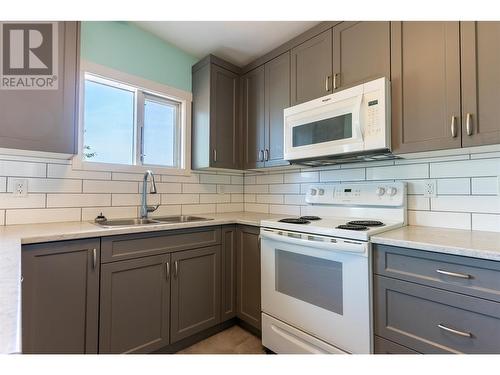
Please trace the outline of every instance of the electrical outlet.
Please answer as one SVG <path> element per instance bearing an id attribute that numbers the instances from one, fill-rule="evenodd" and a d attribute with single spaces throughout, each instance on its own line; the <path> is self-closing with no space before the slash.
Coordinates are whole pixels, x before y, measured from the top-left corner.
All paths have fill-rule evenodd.
<path id="1" fill-rule="evenodd" d="M 28 193 L 28 180 L 26 179 L 13 179 L 13 195 L 17 197 L 26 197 Z"/>
<path id="2" fill-rule="evenodd" d="M 424 197 L 428 197 L 428 198 L 432 197 L 436 197 L 437 193 L 437 185 L 436 180 L 426 180 L 424 183 Z"/>

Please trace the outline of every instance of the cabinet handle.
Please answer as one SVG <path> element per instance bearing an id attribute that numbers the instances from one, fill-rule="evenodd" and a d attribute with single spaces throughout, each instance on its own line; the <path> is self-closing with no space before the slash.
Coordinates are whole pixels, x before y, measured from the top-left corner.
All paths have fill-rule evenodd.
<path id="1" fill-rule="evenodd" d="M 166 262 L 166 280 L 169 280 L 170 276 L 170 267 L 169 262 Z"/>
<path id="2" fill-rule="evenodd" d="M 338 73 L 334 73 L 333 76 L 333 89 L 337 89 L 338 87 L 339 80 L 337 79 Z"/>
<path id="3" fill-rule="evenodd" d="M 266 148 L 264 152 L 265 156 L 265 158 L 264 156 L 265 161 L 269 161 L 269 150 L 267 149 Z"/>
<path id="4" fill-rule="evenodd" d="M 259 161 L 262 162 L 264 161 L 264 152 L 263 150 L 259 150 Z"/>
<path id="5" fill-rule="evenodd" d="M 466 131 L 468 136 L 471 136 L 473 134 L 472 123 L 472 115 L 471 113 L 467 113 L 466 118 Z"/>
<path id="6" fill-rule="evenodd" d="M 472 333 L 468 332 L 460 331 L 446 326 L 442 324 L 438 324 L 437 327 L 443 330 L 460 336 L 465 337 L 471 338 L 472 337 Z"/>
<path id="7" fill-rule="evenodd" d="M 325 91 L 327 92 L 331 91 L 329 89 L 329 85 L 330 77 L 328 74 L 325 78 Z"/>
<path id="8" fill-rule="evenodd" d="M 214 162 L 217 162 L 217 150 L 215 149 L 213 149 L 213 158 Z"/>
<path id="9" fill-rule="evenodd" d="M 97 250 L 95 247 L 93 250 L 92 258 L 93 256 L 92 265 L 94 270 L 96 269 L 97 265 Z"/>
<path id="10" fill-rule="evenodd" d="M 470 279 L 472 278 L 471 275 L 467 274 L 452 272 L 439 269 L 437 269 L 436 272 L 440 274 L 442 274 L 448 276 L 456 277 L 464 279 Z"/>
<path id="11" fill-rule="evenodd" d="M 457 137 L 456 124 L 456 116 L 451 116 L 451 133 L 453 138 Z"/>
<path id="12" fill-rule="evenodd" d="M 174 266 L 175 270 L 174 274 L 174 278 L 177 278 L 178 276 L 178 261 L 175 261 Z"/>

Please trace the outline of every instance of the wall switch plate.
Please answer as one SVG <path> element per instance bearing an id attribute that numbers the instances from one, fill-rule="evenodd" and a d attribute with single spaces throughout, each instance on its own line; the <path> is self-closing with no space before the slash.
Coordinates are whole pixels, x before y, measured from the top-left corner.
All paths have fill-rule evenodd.
<path id="1" fill-rule="evenodd" d="M 26 197 L 28 193 L 28 180 L 26 179 L 13 179 L 13 195 L 17 197 Z"/>
<path id="2" fill-rule="evenodd" d="M 437 195 L 437 185 L 436 180 L 426 180 L 424 183 L 424 197 L 430 198 L 438 196 Z"/>

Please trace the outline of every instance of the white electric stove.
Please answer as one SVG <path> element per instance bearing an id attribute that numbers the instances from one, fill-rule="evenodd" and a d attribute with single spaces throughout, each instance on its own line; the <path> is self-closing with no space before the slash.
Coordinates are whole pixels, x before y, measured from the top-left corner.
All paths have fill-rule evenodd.
<path id="1" fill-rule="evenodd" d="M 406 184 L 401 182 L 323 185 L 311 186 L 306 195 L 307 205 L 304 216 L 261 221 L 261 233 L 262 342 L 265 347 L 277 353 L 372 353 L 371 298 L 371 257 L 369 240 L 372 235 L 406 225 Z"/>

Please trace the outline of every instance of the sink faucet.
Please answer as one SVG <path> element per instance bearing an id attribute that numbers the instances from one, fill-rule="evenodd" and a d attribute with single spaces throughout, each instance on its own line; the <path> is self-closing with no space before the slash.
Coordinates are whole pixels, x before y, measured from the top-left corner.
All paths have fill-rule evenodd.
<path id="1" fill-rule="evenodd" d="M 142 193 L 141 205 L 140 214 L 141 219 L 146 219 L 149 212 L 155 211 L 160 205 L 152 206 L 147 206 L 147 187 L 148 177 L 152 178 L 151 179 L 151 185 L 150 194 L 156 194 L 157 192 L 154 175 L 151 170 L 147 170 L 144 174 L 143 180 Z"/>

